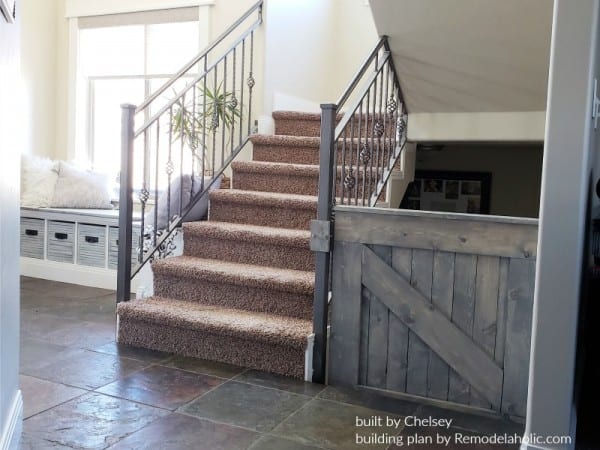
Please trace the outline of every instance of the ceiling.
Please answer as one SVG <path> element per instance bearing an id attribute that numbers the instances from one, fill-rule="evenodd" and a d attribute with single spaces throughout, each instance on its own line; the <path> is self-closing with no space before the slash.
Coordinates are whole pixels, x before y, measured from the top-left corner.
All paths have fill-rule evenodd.
<path id="1" fill-rule="evenodd" d="M 531 111 L 546 110 L 546 100 L 553 4 L 553 0 L 369 0 L 378 33 L 389 37 L 394 59 L 409 112 L 414 113 Z"/>

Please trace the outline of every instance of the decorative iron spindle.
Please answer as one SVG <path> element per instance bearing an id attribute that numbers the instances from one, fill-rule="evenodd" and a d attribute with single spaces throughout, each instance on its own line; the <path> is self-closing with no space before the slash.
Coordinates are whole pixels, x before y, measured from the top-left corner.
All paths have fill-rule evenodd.
<path id="1" fill-rule="evenodd" d="M 406 113 L 402 96 L 386 37 L 382 37 L 336 104 L 322 105 L 321 124 L 320 167 L 317 218 L 314 228 L 318 230 L 328 229 L 332 232 L 333 211 L 334 205 L 374 206 L 379 199 L 406 141 Z M 313 330 L 314 334 L 313 361 L 313 381 L 324 382 L 325 378 L 330 274 L 330 250 L 318 248 L 316 260 Z M 344 109 L 345 113 L 336 127 L 336 117 Z M 330 246 L 334 238 L 329 234 Z M 336 170 L 332 170 L 335 164 L 339 164 Z M 351 98 L 353 103 L 346 105 Z"/>
<path id="2" fill-rule="evenodd" d="M 201 53 L 194 58 L 138 107 L 129 105 L 124 109 L 122 142 L 123 154 L 120 201 L 120 227 L 124 231 L 119 240 L 119 256 L 117 302 L 129 300 L 130 279 L 150 260 L 172 254 L 175 235 L 186 217 L 196 204 L 221 177 L 224 172 L 248 141 L 252 120 L 252 91 L 256 82 L 254 66 L 254 32 L 262 23 L 262 0 L 260 0 Z M 138 264 L 124 268 L 124 260 L 132 261 L 132 232 L 133 216 L 132 195 L 135 191 L 140 207 L 141 244 L 133 246 L 138 248 L 136 257 Z M 167 223 L 161 223 L 162 216 L 157 213 L 159 201 L 167 212 Z M 182 195 L 189 185 L 191 201 Z M 134 149 L 144 154 L 134 159 Z M 136 121 L 143 122 L 139 128 L 133 129 Z M 249 59 L 245 51 L 249 44 Z M 248 96 L 244 95 L 244 89 L 248 89 Z M 249 68 L 246 72 L 246 58 Z"/>

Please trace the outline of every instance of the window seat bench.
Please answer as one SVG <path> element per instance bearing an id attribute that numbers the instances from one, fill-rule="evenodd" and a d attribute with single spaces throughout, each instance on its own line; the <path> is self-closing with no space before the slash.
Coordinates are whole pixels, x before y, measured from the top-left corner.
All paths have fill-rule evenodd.
<path id="1" fill-rule="evenodd" d="M 118 210 L 39 208 L 21 207 L 20 255 L 21 275 L 108 289 L 116 289 L 118 246 Z M 135 250 L 139 245 L 139 216 L 134 218 L 133 256 L 137 254 Z M 132 282 L 133 293 L 137 286 Z"/>

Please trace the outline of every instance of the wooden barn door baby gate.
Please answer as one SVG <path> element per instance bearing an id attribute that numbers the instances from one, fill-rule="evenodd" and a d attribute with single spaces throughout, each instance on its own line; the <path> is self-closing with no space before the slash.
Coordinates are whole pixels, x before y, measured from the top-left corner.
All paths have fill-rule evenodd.
<path id="1" fill-rule="evenodd" d="M 494 410 L 515 417 L 525 417 L 526 408 L 537 236 L 537 219 L 527 219 L 365 208 L 338 207 L 335 211 L 329 368 L 329 383 L 335 384 L 360 385 Z"/>

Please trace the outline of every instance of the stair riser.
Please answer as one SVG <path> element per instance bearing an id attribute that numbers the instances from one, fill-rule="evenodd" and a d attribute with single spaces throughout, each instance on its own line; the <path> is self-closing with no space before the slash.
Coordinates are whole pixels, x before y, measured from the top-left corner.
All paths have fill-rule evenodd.
<path id="1" fill-rule="evenodd" d="M 316 218 L 316 203 L 314 209 L 301 209 L 289 207 L 270 206 L 227 202 L 215 199 L 211 199 L 210 216 L 210 220 L 223 222 L 238 223 L 294 229 L 310 229 L 310 221 Z"/>
<path id="2" fill-rule="evenodd" d="M 275 134 L 282 135 L 299 136 L 320 137 L 320 121 L 311 120 L 283 119 L 275 119 Z"/>
<path id="3" fill-rule="evenodd" d="M 275 145 L 255 144 L 253 152 L 253 160 L 257 161 L 298 164 L 319 165 L 319 149 L 315 147 L 295 147 L 283 145 Z M 368 146 L 372 149 L 371 153 L 374 165 L 378 165 L 376 159 L 379 155 L 379 164 L 385 164 L 389 156 L 389 149 L 392 148 L 393 141 L 381 141 L 375 140 Z M 358 139 L 351 142 L 348 140 L 346 146 L 346 154 L 348 158 L 352 155 L 353 163 L 356 164 L 357 157 L 356 153 L 362 153 L 358 146 Z M 341 153 L 342 145 L 338 144 L 338 153 L 341 163 Z M 362 168 L 364 163 L 361 160 L 360 164 Z M 349 165 L 350 160 L 346 160 Z"/>
<path id="4" fill-rule="evenodd" d="M 207 305 L 285 316 L 309 320 L 312 316 L 313 293 L 308 295 L 290 292 L 284 292 L 266 287 L 260 288 L 232 284 L 225 281 L 219 282 L 214 282 L 207 280 L 189 277 L 180 277 L 154 270 L 154 295 L 164 297 L 196 302 Z"/>
<path id="5" fill-rule="evenodd" d="M 314 176 L 296 176 L 287 174 L 267 173 L 236 172 L 235 169 L 232 177 L 234 189 L 268 192 L 274 192 L 316 196 L 318 189 L 318 175 Z"/>
<path id="6" fill-rule="evenodd" d="M 192 256 L 207 259 L 218 259 L 232 262 L 305 271 L 314 271 L 314 253 L 310 251 L 308 242 L 306 248 L 292 247 L 281 245 L 272 245 L 269 241 L 257 242 L 238 241 L 200 236 L 188 235 L 185 240 L 184 255 Z"/>
<path id="7" fill-rule="evenodd" d="M 318 192 L 318 175 L 312 176 L 295 176 L 283 174 L 271 173 L 265 174 L 261 173 L 237 172 L 234 169 L 233 184 L 234 188 L 238 189 L 251 191 L 274 192 L 316 196 Z M 353 188 L 351 193 L 354 199 L 357 188 L 359 199 L 362 199 L 363 187 L 363 177 L 361 173 L 357 180 L 357 187 Z M 339 181 L 336 186 L 336 197 L 342 196 L 342 188 Z M 338 173 L 339 178 L 341 175 L 341 169 Z M 345 196 L 349 195 L 346 191 Z"/>
<path id="8" fill-rule="evenodd" d="M 275 373 L 296 378 L 302 379 L 304 375 L 304 363 L 305 353 L 303 349 L 257 342 L 230 336 L 225 336 L 193 330 L 184 330 L 179 328 L 158 325 L 119 317 L 118 341 L 120 344 L 129 345 L 191 357 L 206 359 Z"/>
<path id="9" fill-rule="evenodd" d="M 310 120 L 275 119 L 275 134 L 280 135 L 318 137 L 320 136 L 320 121 Z M 374 129 L 375 123 L 370 115 L 368 120 L 364 114 L 359 125 L 358 115 L 354 120 L 354 124 L 348 123 L 346 135 L 351 137 L 351 130 L 353 136 L 357 138 L 360 136 L 365 137 L 375 136 Z M 381 123 L 380 127 L 383 126 L 386 137 L 393 137 L 395 130 L 395 125 L 392 117 L 386 117 Z M 337 120 L 336 125 L 340 122 Z"/>
<path id="10" fill-rule="evenodd" d="M 253 161 L 277 162 L 282 163 L 302 164 L 319 165 L 319 149 L 316 147 L 290 147 L 283 145 L 272 145 L 254 144 L 253 151 Z"/>

